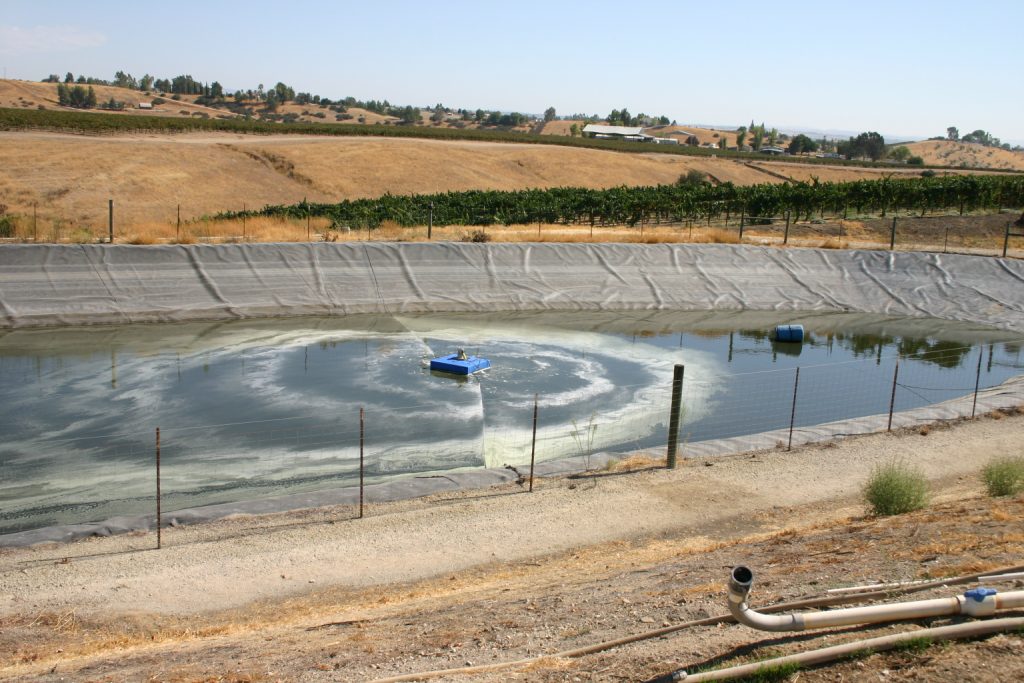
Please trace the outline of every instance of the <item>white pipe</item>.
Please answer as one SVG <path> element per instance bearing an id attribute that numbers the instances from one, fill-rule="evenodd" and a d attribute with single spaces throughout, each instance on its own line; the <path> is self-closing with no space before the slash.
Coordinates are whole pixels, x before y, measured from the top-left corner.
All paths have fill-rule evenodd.
<path id="1" fill-rule="evenodd" d="M 1014 573 L 1010 573 L 986 576 L 979 577 L 977 580 L 981 583 L 993 583 L 1013 580 L 1024 579 L 1024 572 L 1018 572 Z"/>
<path id="2" fill-rule="evenodd" d="M 836 594 L 858 592 L 866 591 L 899 589 L 905 587 L 930 582 L 930 580 L 916 580 L 914 581 L 888 583 L 878 583 L 874 584 L 830 589 L 825 592 L 828 594 Z"/>
<path id="3" fill-rule="evenodd" d="M 1024 591 L 998 593 L 992 588 L 980 588 L 969 591 L 962 596 L 823 611 L 786 614 L 764 614 L 751 609 L 746 603 L 753 581 L 753 572 L 747 567 L 741 565 L 734 568 L 728 584 L 728 603 L 730 611 L 739 623 L 758 629 L 769 631 L 795 631 L 861 624 L 924 618 L 962 614 L 975 617 L 992 615 L 998 610 L 1024 606 Z"/>
<path id="4" fill-rule="evenodd" d="M 677 671 L 670 675 L 667 680 L 691 683 L 726 680 L 756 674 L 760 671 L 788 664 L 807 666 L 821 664 L 865 652 L 879 652 L 891 649 L 906 641 L 915 641 L 922 638 L 933 642 L 978 637 L 1024 628 L 1024 618 L 1001 618 L 918 630 L 847 643 L 759 662 L 689 675 L 684 671 Z"/>

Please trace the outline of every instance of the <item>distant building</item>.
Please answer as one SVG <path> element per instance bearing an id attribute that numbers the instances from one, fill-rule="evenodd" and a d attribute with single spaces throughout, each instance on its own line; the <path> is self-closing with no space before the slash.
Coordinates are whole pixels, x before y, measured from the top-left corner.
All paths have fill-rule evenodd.
<path id="1" fill-rule="evenodd" d="M 612 139 L 639 142 L 647 142 L 654 137 L 643 133 L 643 127 L 633 127 L 617 126 L 594 124 L 587 124 L 583 129 L 583 136 L 600 139 Z"/>
<path id="2" fill-rule="evenodd" d="M 139 102 L 137 106 L 138 106 L 138 109 L 153 109 L 153 104 L 150 102 Z"/>
<path id="3" fill-rule="evenodd" d="M 786 153 L 785 149 L 780 147 L 772 146 L 765 146 L 758 151 L 763 154 L 774 155 L 782 155 Z"/>

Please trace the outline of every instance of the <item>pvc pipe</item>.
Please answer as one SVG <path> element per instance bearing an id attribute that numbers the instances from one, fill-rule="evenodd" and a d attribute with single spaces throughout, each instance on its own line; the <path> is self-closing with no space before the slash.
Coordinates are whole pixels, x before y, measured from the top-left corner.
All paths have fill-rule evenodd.
<path id="1" fill-rule="evenodd" d="M 1024 628 L 1024 617 L 994 619 L 912 631 L 853 642 L 739 666 L 689 675 L 684 671 L 678 671 L 655 681 L 684 681 L 688 683 L 727 680 L 755 674 L 765 669 L 792 664 L 807 666 L 822 664 L 866 652 L 879 652 L 891 649 L 905 642 L 926 639 L 934 642 L 979 637 Z"/>
<path id="2" fill-rule="evenodd" d="M 830 589 L 825 592 L 829 594 L 852 593 L 866 591 L 886 590 L 899 589 L 908 586 L 916 585 L 929 582 L 929 580 L 917 580 L 913 581 L 886 583 L 878 583 L 874 584 Z"/>
<path id="3" fill-rule="evenodd" d="M 794 631 L 873 623 L 954 615 L 990 616 L 998 610 L 1024 606 L 1024 591 L 1000 593 L 990 588 L 979 588 L 968 591 L 962 596 L 823 611 L 782 614 L 765 614 L 751 609 L 746 603 L 753 581 L 753 573 L 748 567 L 740 565 L 733 569 L 728 584 L 728 603 L 730 611 L 739 623 L 764 631 Z"/>
<path id="4" fill-rule="evenodd" d="M 615 648 L 627 644 L 657 637 L 698 626 L 726 623 L 735 619 L 730 615 L 720 615 L 676 624 L 609 641 L 605 641 L 564 651 L 491 664 L 452 668 L 391 676 L 375 680 L 370 683 L 399 683 L 409 681 L 420 681 L 443 676 L 478 673 L 534 665 L 546 658 L 575 658 Z M 782 603 L 763 608 L 765 612 L 792 609 L 827 606 L 867 600 L 891 594 L 887 592 L 877 591 L 870 593 L 820 598 L 812 598 Z M 937 587 L 970 583 L 978 580 L 981 574 L 968 574 L 911 586 L 907 584 L 894 592 L 910 593 Z M 1015 565 L 991 571 L 1012 572 L 1024 570 L 1024 565 Z"/>
<path id="5" fill-rule="evenodd" d="M 1008 573 L 996 575 L 983 576 L 978 578 L 979 583 L 993 583 L 1013 580 L 1024 579 L 1024 572 L 1018 572 L 1014 573 Z"/>

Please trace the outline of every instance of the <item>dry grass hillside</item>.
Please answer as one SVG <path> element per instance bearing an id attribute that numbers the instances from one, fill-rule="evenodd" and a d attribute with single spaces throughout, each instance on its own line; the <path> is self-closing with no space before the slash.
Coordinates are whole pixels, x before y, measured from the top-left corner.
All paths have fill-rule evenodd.
<path id="1" fill-rule="evenodd" d="M 164 97 L 165 102 L 158 104 L 152 109 L 140 110 L 138 106 L 140 102 L 153 102 L 157 94 L 109 86 L 94 85 L 97 101 L 101 103 L 112 98 L 127 105 L 125 109 L 118 113 L 129 115 L 180 117 L 201 116 L 234 118 L 234 114 L 194 103 L 195 96 L 182 95 L 180 102 Z M 0 107 L 33 109 L 42 108 L 56 110 L 75 111 L 58 105 L 57 84 L 0 79 Z"/>
<path id="2" fill-rule="evenodd" d="M 240 115 L 227 109 L 196 104 L 197 95 L 181 95 L 171 96 L 153 91 L 148 93 L 118 87 L 93 85 L 99 103 L 113 99 L 126 105 L 125 109 L 105 112 L 114 114 L 180 117 L 238 118 Z M 280 105 L 271 113 L 262 103 L 246 102 L 247 106 L 257 118 L 272 114 L 280 117 L 291 116 L 296 122 L 353 125 L 401 125 L 399 118 L 356 107 L 347 107 L 343 112 L 318 103 L 298 104 L 290 101 Z M 0 79 L 0 107 L 20 109 L 45 109 L 75 111 L 58 105 L 57 84 L 27 81 Z M 451 115 L 441 121 L 431 121 L 431 111 L 423 110 L 418 126 L 467 129 L 491 128 L 472 121 L 462 121 L 460 116 Z M 501 130 L 515 130 L 526 133 L 533 129 L 530 124 Z M 151 109 L 138 109 L 139 102 L 152 103 L 155 99 L 158 103 Z"/>
<path id="3" fill-rule="evenodd" d="M 912 154 L 922 157 L 926 165 L 961 166 L 980 168 L 1009 169 L 1024 170 L 1024 152 L 1015 152 L 991 147 L 987 147 L 974 143 L 966 143 L 943 140 L 929 140 L 905 145 L 910 149 Z"/>
<path id="4" fill-rule="evenodd" d="M 62 220 L 65 228 L 106 226 L 107 199 L 114 198 L 118 223 L 175 222 L 179 203 L 183 220 L 222 211 L 307 200 L 321 202 L 394 194 L 425 193 L 475 189 L 510 190 L 541 187 L 578 186 L 594 188 L 671 183 L 691 169 L 707 174 L 712 181 L 745 185 L 817 176 L 823 180 L 873 178 L 892 170 L 817 166 L 765 162 L 751 163 L 722 159 L 655 154 L 624 154 L 605 151 L 535 145 L 407 139 L 276 136 L 248 136 L 232 134 L 141 135 L 92 137 L 40 132 L 0 133 L 0 201 L 12 213 L 29 216 L 34 208 L 45 225 Z"/>

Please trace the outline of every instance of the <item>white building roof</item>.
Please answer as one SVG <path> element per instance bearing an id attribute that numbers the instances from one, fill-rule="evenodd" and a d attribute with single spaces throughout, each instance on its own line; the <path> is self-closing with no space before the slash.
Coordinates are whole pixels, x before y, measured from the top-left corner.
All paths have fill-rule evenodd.
<path id="1" fill-rule="evenodd" d="M 609 135 L 636 136 L 643 135 L 643 127 L 637 127 L 613 126 L 608 125 L 588 124 L 583 129 L 583 133 L 589 133 Z"/>

